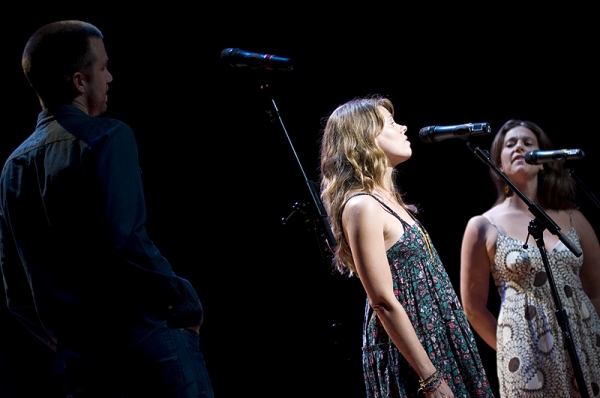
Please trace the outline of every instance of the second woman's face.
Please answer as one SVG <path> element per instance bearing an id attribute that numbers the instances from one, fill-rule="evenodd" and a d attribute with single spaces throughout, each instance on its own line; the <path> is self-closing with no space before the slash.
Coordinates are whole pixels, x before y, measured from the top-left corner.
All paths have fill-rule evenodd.
<path id="1" fill-rule="evenodd" d="M 407 160 L 411 157 L 412 151 L 410 144 L 406 136 L 407 127 L 399 124 L 395 122 L 390 112 L 385 108 L 380 106 L 378 109 L 384 117 L 385 123 L 384 127 L 380 134 L 375 139 L 380 148 L 385 152 L 392 166 L 394 166 Z"/>
<path id="2" fill-rule="evenodd" d="M 509 175 L 519 171 L 531 171 L 531 175 L 536 175 L 539 170 L 544 167 L 541 165 L 530 165 L 525 162 L 525 156 L 527 152 L 539 149 L 539 144 L 536 135 L 528 128 L 522 126 L 518 126 L 509 130 L 505 135 L 501 155 L 501 163 L 500 168 L 504 173 Z"/>

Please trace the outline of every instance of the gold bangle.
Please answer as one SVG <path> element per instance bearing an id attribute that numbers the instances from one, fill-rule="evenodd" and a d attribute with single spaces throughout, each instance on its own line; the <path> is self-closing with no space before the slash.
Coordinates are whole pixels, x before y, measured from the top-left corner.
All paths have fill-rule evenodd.
<path id="1" fill-rule="evenodd" d="M 427 387 L 428 385 L 432 383 L 432 381 L 438 378 L 441 378 L 441 375 L 439 371 L 437 369 L 435 372 L 425 379 L 420 379 L 419 382 L 420 387 L 423 388 Z"/>
<path id="2" fill-rule="evenodd" d="M 434 373 L 425 379 L 420 379 L 419 382 L 420 387 L 417 392 L 417 396 L 421 393 L 425 394 L 426 393 L 430 393 L 437 390 L 442 382 L 443 378 L 442 374 L 436 370 Z"/>

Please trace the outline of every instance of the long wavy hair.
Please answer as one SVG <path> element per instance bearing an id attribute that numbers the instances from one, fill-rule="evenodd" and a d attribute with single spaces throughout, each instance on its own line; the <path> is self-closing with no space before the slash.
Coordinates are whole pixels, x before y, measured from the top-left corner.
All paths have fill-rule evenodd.
<path id="1" fill-rule="evenodd" d="M 384 107 L 394 116 L 394 106 L 388 98 L 377 94 L 366 97 L 353 99 L 337 107 L 326 119 L 321 138 L 320 169 L 320 180 L 321 198 L 327 213 L 332 232 L 337 243 L 334 249 L 333 266 L 338 272 L 351 276 L 356 274 L 356 269 L 348 243 L 343 232 L 341 216 L 346 202 L 351 195 L 359 192 L 374 193 L 376 188 L 383 188 L 393 193 L 400 204 L 415 215 L 417 211 L 417 207 L 403 202 L 403 195 L 395 183 L 396 172 L 394 169 L 391 180 L 386 173 L 390 164 L 385 153 L 378 145 L 375 139 L 384 128 L 384 118 L 377 106 Z"/>
<path id="2" fill-rule="evenodd" d="M 562 210 L 573 208 L 577 208 L 577 187 L 575 182 L 561 162 L 549 162 L 543 164 L 543 170 L 538 173 L 538 195 L 539 201 L 538 205 L 548 209 Z M 510 119 L 502 125 L 496 134 L 491 146 L 490 157 L 493 163 L 500 167 L 501 165 L 501 154 L 504 144 L 505 137 L 508 131 L 516 127 L 521 126 L 531 130 L 537 138 L 540 150 L 553 150 L 554 146 L 545 131 L 535 123 L 527 120 L 514 119 Z M 491 176 L 496 193 L 496 199 L 494 206 L 500 204 L 508 197 L 514 195 L 513 191 L 509 186 L 494 170 L 490 170 Z"/>

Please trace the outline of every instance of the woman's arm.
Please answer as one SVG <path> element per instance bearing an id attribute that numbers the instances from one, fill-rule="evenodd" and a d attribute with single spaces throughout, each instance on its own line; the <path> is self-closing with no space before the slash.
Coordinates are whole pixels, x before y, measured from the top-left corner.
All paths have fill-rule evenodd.
<path id="1" fill-rule="evenodd" d="M 497 347 L 496 335 L 497 320 L 487 307 L 489 288 L 490 272 L 493 260 L 497 235 L 494 228 L 484 216 L 477 216 L 470 219 L 467 225 L 463 236 L 461 250 L 460 288 L 463 307 L 468 320 L 480 337 L 491 347 L 496 351 Z"/>
<path id="2" fill-rule="evenodd" d="M 600 245 L 596 234 L 591 224 L 580 211 L 573 210 L 573 222 L 581 241 L 583 260 L 583 264 L 580 271 L 580 278 L 582 282 L 583 289 L 592 302 L 599 316 L 600 314 Z"/>

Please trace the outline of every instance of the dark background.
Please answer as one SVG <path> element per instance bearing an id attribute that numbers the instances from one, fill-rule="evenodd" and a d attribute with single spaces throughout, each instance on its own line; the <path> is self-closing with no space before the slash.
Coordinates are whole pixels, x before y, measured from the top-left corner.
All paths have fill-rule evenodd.
<path id="1" fill-rule="evenodd" d="M 101 3 L 82 11 L 76 5 L 47 8 L 17 6 L 6 12 L 2 26 L 3 126 L 0 144 L 0 163 L 33 131 L 40 107 L 21 70 L 20 57 L 27 39 L 40 25 L 59 19 L 82 19 L 95 24 L 103 31 L 112 75 L 107 116 L 118 118 L 133 126 L 138 142 L 147 198 L 149 234 L 180 276 L 188 277 L 198 290 L 206 311 L 201 343 L 217 397 L 259 396 L 264 397 L 364 397 L 360 353 L 364 294 L 359 282 L 333 274 L 320 247 L 322 241 L 314 229 L 315 216 L 306 181 L 318 181 L 318 143 L 322 119 L 343 101 L 375 92 L 390 96 L 396 107 L 396 121 L 407 125 L 414 156 L 399 168 L 399 182 L 409 199 L 423 208 L 420 218 L 429 231 L 458 293 L 460 243 L 467 219 L 488 209 L 494 199 L 488 168 L 460 139 L 433 143 L 419 142 L 418 131 L 424 126 L 489 122 L 494 132 L 510 117 L 534 120 L 549 133 L 557 148 L 582 148 L 587 157 L 569 165 L 593 193 L 598 192 L 597 105 L 597 26 L 592 9 L 510 8 L 460 9 L 456 4 L 445 8 L 426 3 L 406 7 L 376 3 L 322 7 L 288 4 L 248 6 L 226 3 L 205 8 L 170 4 L 129 8 Z M 52 371 L 52 353 L 19 325 L 0 305 L 0 398 L 62 397 Z M 289 57 L 294 61 L 294 72 L 260 71 L 228 67 L 221 62 L 220 52 L 228 47 Z M 495 353 L 478 340 L 487 374 L 496 389 Z M 583 194 L 581 207 L 597 228 L 600 210 Z M 491 135 L 474 138 L 472 144 L 488 150 Z M 296 212 L 285 225 L 281 220 L 293 211 L 295 202 L 308 212 Z M 276 104 L 280 119 L 269 117 L 272 106 L 267 93 Z M 499 304 L 492 286 L 490 304 L 494 309 Z"/>

